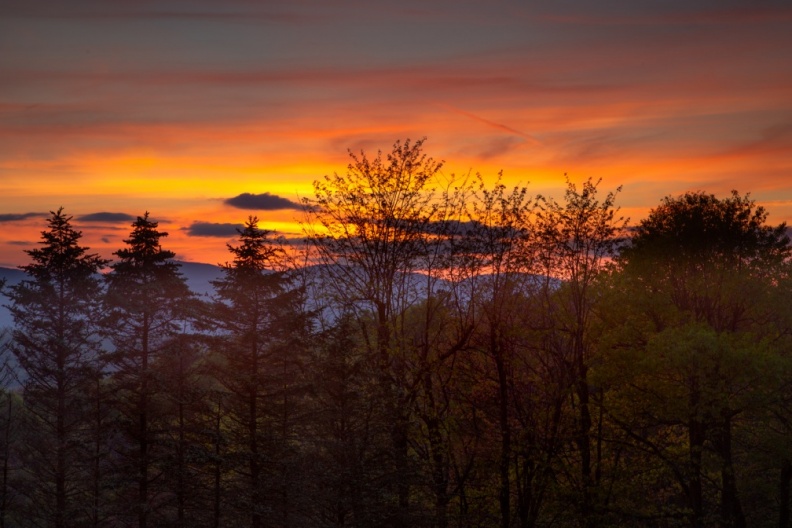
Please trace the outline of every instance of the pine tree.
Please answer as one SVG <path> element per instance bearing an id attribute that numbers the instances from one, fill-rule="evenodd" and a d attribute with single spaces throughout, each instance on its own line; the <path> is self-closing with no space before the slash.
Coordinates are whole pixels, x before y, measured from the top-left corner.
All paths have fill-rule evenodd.
<path id="1" fill-rule="evenodd" d="M 102 285 L 96 274 L 107 262 L 78 243 L 82 234 L 71 226 L 71 219 L 61 208 L 50 217 L 47 230 L 42 232 L 41 248 L 26 251 L 33 262 L 21 267 L 30 277 L 9 290 L 10 308 L 15 323 L 12 350 L 24 373 L 24 404 L 32 419 L 27 468 L 31 473 L 30 514 L 39 518 L 44 524 L 58 528 L 80 524 L 81 495 L 86 492 L 81 475 L 83 432 L 88 416 L 85 396 L 90 381 L 96 377 L 100 344 L 94 325 Z"/>

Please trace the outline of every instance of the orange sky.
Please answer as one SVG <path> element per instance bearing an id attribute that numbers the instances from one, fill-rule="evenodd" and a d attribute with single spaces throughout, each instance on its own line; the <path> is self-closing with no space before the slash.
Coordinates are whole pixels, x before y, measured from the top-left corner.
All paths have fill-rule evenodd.
<path id="1" fill-rule="evenodd" d="M 380 3 L 360 0 L 271 2 L 174 0 L 141 2 L 32 0 L 0 6 L 0 266 L 20 265 L 44 224 L 46 212 L 63 206 L 83 231 L 86 243 L 109 258 L 129 232 L 129 219 L 148 210 L 170 234 L 165 244 L 185 260 L 215 263 L 227 260 L 226 236 L 211 236 L 195 222 L 240 224 L 250 213 L 287 235 L 299 233 L 296 209 L 240 209 L 224 201 L 244 193 L 274 195 L 294 202 L 310 194 L 312 180 L 346 168 L 348 148 L 374 153 L 398 139 L 428 137 L 425 147 L 430 156 L 445 160 L 446 174 L 474 171 L 493 178 L 502 169 L 508 183 L 530 182 L 531 190 L 561 197 L 565 172 L 575 181 L 601 176 L 605 190 L 624 185 L 618 203 L 636 221 L 664 196 L 698 189 L 723 195 L 733 188 L 748 193 L 770 210 L 772 223 L 792 220 L 792 8 L 769 0 L 749 9 L 737 1 L 684 2 L 680 0 L 583 2 L 456 1 Z M 84 217 L 99 212 L 124 213 L 113 217 Z"/>

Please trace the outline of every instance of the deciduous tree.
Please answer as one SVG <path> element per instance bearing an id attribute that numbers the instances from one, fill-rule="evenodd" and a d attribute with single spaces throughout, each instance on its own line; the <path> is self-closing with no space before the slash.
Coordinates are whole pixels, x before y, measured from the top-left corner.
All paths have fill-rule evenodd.
<path id="1" fill-rule="evenodd" d="M 745 527 L 747 516 L 738 488 L 739 471 L 735 463 L 735 434 L 743 431 L 759 409 L 767 408 L 780 394 L 786 366 L 778 347 L 778 337 L 783 331 L 777 324 L 777 309 L 773 299 L 785 285 L 786 263 L 792 253 L 784 226 L 767 226 L 767 211 L 736 191 L 723 200 L 702 192 L 690 192 L 677 197 L 666 197 L 637 227 L 631 243 L 619 259 L 619 270 L 611 284 L 618 296 L 611 299 L 625 308 L 611 358 L 614 365 L 631 356 L 630 365 L 620 376 L 625 382 L 619 386 L 620 405 L 614 404 L 610 412 L 637 445 L 652 452 L 673 475 L 684 500 L 690 525 L 697 528 L 718 520 L 721 526 Z M 714 488 L 708 484 L 712 471 L 720 475 L 720 483 Z M 685 458 L 676 457 L 682 447 Z M 653 431 L 650 437 L 639 432 Z"/>
<path id="2" fill-rule="evenodd" d="M 323 266 L 323 278 L 337 306 L 355 318 L 368 354 L 376 366 L 379 393 L 370 395 L 378 401 L 377 408 L 384 418 L 375 422 L 388 424 L 390 445 L 385 448 L 382 481 L 387 483 L 389 505 L 383 515 L 385 525 L 399 527 L 412 525 L 411 500 L 415 488 L 418 462 L 410 446 L 411 437 L 415 432 L 412 417 L 419 394 L 427 389 L 434 368 L 451 358 L 469 332 L 464 324 L 445 350 L 430 349 L 431 339 L 425 334 L 416 337 L 407 323 L 408 314 L 421 305 L 423 312 L 419 328 L 429 329 L 437 303 L 431 299 L 441 278 L 448 269 L 447 250 L 461 225 L 463 188 L 455 188 L 451 179 L 442 182 L 441 165 L 423 152 L 423 141 L 395 143 L 390 153 L 370 159 L 365 153 L 353 154 L 345 176 L 334 174 L 314 183 L 314 199 L 306 200 L 309 218 L 308 234 Z M 436 450 L 435 462 L 446 459 Z"/>

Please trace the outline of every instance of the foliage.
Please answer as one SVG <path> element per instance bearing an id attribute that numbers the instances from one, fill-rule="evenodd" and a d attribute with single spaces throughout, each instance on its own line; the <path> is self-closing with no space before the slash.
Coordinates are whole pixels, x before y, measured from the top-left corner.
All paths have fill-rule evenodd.
<path id="1" fill-rule="evenodd" d="M 388 154 L 352 154 L 347 173 L 316 182 L 314 199 L 306 200 L 307 267 L 295 270 L 281 239 L 250 216 L 233 242 L 210 302 L 192 297 L 172 253 L 160 246 L 166 235 L 146 214 L 136 220 L 107 275 L 97 275 L 105 261 L 87 251 L 63 211 L 53 213 L 38 249 L 29 251 L 28 280 L 7 289 L 16 326 L 7 345 L 17 378 L 0 376 L 0 526 L 388 527 L 453 528 L 789 526 L 792 513 L 792 367 L 791 248 L 783 226 L 767 226 L 767 211 L 736 192 L 722 199 L 699 191 L 666 198 L 631 230 L 616 205 L 618 192 L 603 193 L 596 179 L 568 185 L 562 200 L 532 196 L 527 188 L 444 176 L 421 142 L 397 142 Z"/>
<path id="2" fill-rule="evenodd" d="M 283 269 L 283 251 L 269 236 L 269 231 L 259 229 L 257 217 L 250 217 L 239 233 L 239 245 L 227 245 L 234 261 L 223 266 L 224 277 L 214 283 L 217 299 L 213 307 L 213 319 L 221 331 L 222 351 L 218 359 L 216 377 L 226 393 L 226 409 L 230 420 L 229 435 L 233 444 L 230 467 L 238 475 L 232 480 L 238 492 L 230 501 L 242 519 L 249 519 L 252 527 L 262 526 L 265 521 L 282 526 L 288 526 L 297 521 L 301 497 L 293 444 L 303 390 L 301 379 L 303 341 L 301 337 L 311 331 L 308 322 L 302 311 L 302 291 L 293 286 L 287 271 Z"/>

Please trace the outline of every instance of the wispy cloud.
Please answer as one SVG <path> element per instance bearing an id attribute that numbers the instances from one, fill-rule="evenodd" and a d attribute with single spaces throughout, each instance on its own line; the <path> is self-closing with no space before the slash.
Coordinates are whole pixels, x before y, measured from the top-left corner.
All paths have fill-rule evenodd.
<path id="1" fill-rule="evenodd" d="M 29 218 L 38 217 L 43 217 L 47 215 L 46 213 L 38 212 L 28 212 L 30 213 L 12 214 L 0 214 L 0 222 L 11 222 L 24 220 Z"/>
<path id="2" fill-rule="evenodd" d="M 440 106 L 454 112 L 469 118 L 473 120 L 484 124 L 488 126 L 506 133 L 518 136 L 526 140 L 535 145 L 539 145 L 541 144 L 537 139 L 530 135 L 507 125 L 495 122 L 466 111 L 444 104 L 440 104 Z"/>
<path id="3" fill-rule="evenodd" d="M 6 17 L 26 17 L 40 19 L 63 19 L 68 20 L 79 19 L 90 20 L 94 19 L 145 20 L 173 20 L 222 22 L 267 22 L 281 24 L 299 24 L 312 23 L 323 20 L 321 16 L 315 13 L 285 9 L 264 3 L 254 4 L 247 2 L 224 2 L 223 6 L 210 2 L 193 2 L 188 8 L 183 4 L 163 2 L 144 2 L 132 3 L 128 2 L 106 1 L 98 3 L 73 0 L 68 6 L 53 2 L 38 1 L 14 3 L 7 6 Z"/>

